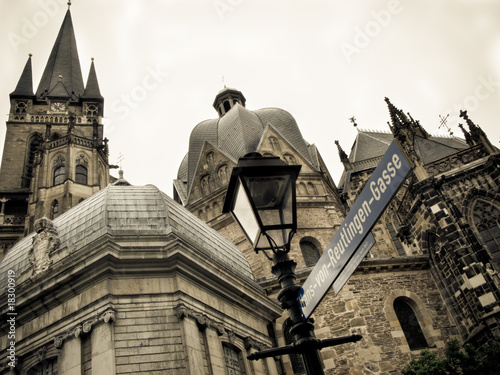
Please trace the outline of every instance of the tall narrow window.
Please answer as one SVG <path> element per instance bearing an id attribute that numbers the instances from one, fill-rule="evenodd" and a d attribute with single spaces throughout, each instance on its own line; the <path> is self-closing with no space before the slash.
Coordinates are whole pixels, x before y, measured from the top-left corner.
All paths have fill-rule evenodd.
<path id="1" fill-rule="evenodd" d="M 224 102 L 224 109 L 226 113 L 231 109 L 231 106 L 229 100 L 228 100 Z"/>
<path id="2" fill-rule="evenodd" d="M 85 166 L 81 165 L 77 165 L 75 169 L 75 182 L 79 184 L 83 184 L 86 185 L 87 183 L 87 169 Z"/>
<path id="3" fill-rule="evenodd" d="M 65 169 L 64 165 L 58 165 L 54 170 L 54 174 L 53 183 L 54 185 L 58 185 L 63 183 L 65 178 Z"/>
<path id="4" fill-rule="evenodd" d="M 487 247 L 494 261 L 498 264 L 500 264 L 500 209 L 489 202 L 479 199 L 477 199 L 473 205 L 472 213 L 473 217 L 473 224 L 479 236 L 479 240 Z"/>
<path id="5" fill-rule="evenodd" d="M 423 349 L 428 347 L 428 344 L 426 340 L 418 320 L 413 309 L 409 304 L 405 302 L 403 298 L 397 298 L 394 302 L 394 310 L 401 326 L 408 344 L 411 350 L 418 350 Z"/>
<path id="6" fill-rule="evenodd" d="M 59 216 L 59 208 L 58 201 L 56 200 L 54 200 L 51 205 L 51 215 L 50 213 L 51 221 Z"/>
<path id="7" fill-rule="evenodd" d="M 223 343 L 223 349 L 226 367 L 226 371 L 228 375 L 245 375 L 244 367 L 242 361 L 241 351 L 232 345 L 227 343 Z"/>

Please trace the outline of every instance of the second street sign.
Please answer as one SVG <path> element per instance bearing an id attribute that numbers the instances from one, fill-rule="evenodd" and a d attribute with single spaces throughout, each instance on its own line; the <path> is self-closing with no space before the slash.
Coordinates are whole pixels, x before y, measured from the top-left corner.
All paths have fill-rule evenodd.
<path id="1" fill-rule="evenodd" d="M 325 295 L 333 284 L 335 293 L 339 292 L 342 287 L 374 243 L 374 239 L 370 232 L 373 227 L 394 195 L 402 184 L 411 170 L 410 166 L 401 152 L 396 142 L 393 141 L 352 207 L 331 241 L 306 280 L 298 294 L 297 298 L 302 314 L 302 319 L 307 320 L 314 311 Z"/>

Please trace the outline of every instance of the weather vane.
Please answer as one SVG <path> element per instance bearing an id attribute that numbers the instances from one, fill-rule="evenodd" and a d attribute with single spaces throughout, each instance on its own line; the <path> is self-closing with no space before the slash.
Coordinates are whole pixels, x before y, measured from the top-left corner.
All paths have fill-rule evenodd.
<path id="1" fill-rule="evenodd" d="M 354 127 L 357 127 L 356 119 L 353 115 L 350 119 L 349 117 L 350 122 L 352 123 Z"/>
<path id="2" fill-rule="evenodd" d="M 453 136 L 453 133 L 451 129 L 447 124 L 447 120 L 449 116 L 449 114 L 448 114 L 443 118 L 440 114 L 439 116 L 440 120 L 440 124 L 438 128 L 441 129 L 439 128 L 445 127 L 451 136 Z"/>

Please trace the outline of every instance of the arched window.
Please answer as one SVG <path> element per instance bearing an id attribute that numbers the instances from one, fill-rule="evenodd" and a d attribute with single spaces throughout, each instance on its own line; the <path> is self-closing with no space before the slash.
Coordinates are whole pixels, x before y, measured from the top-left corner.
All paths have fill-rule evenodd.
<path id="1" fill-rule="evenodd" d="M 54 170 L 53 186 L 54 185 L 58 185 L 63 183 L 65 179 L 65 166 L 63 165 L 58 165 Z"/>
<path id="2" fill-rule="evenodd" d="M 292 366 L 293 374 L 305 374 L 305 368 L 302 357 L 298 354 L 290 354 L 289 356 Z M 290 332 L 291 324 L 290 320 L 288 318 L 283 325 L 283 333 L 286 345 L 291 345 L 293 342 L 293 338 Z"/>
<path id="3" fill-rule="evenodd" d="M 59 208 L 58 201 L 56 200 L 54 200 L 51 205 L 51 210 L 50 215 L 51 221 L 59 216 Z"/>
<path id="4" fill-rule="evenodd" d="M 226 100 L 224 103 L 224 108 L 226 114 L 231 108 L 231 106 L 229 100 Z"/>
<path id="5" fill-rule="evenodd" d="M 273 151 L 281 151 L 279 142 L 277 138 L 272 136 L 268 138 Z"/>
<path id="6" fill-rule="evenodd" d="M 211 193 L 212 189 L 211 183 L 212 184 L 210 175 L 206 175 L 201 178 L 201 188 L 203 196 L 206 196 Z"/>
<path id="7" fill-rule="evenodd" d="M 229 165 L 225 164 L 218 169 L 217 173 L 220 181 L 222 185 L 226 185 L 228 182 L 228 166 Z"/>
<path id="8" fill-rule="evenodd" d="M 406 302 L 404 298 L 398 298 L 394 300 L 393 307 L 400 324 L 403 331 L 408 344 L 411 350 L 418 350 L 423 349 L 429 347 L 424 335 L 419 322 L 412 307 Z"/>
<path id="9" fill-rule="evenodd" d="M 300 246 L 302 253 L 306 266 L 307 267 L 311 267 L 315 265 L 319 259 L 320 257 L 320 253 L 318 248 L 314 243 L 307 239 L 302 239 L 300 242 Z"/>
<path id="10" fill-rule="evenodd" d="M 472 214 L 473 224 L 478 234 L 479 239 L 488 249 L 494 261 L 500 265 L 500 206 L 496 206 L 479 198 L 472 204 Z"/>
<path id="11" fill-rule="evenodd" d="M 298 195 L 302 195 L 303 196 L 308 195 L 307 189 L 304 183 L 300 182 L 297 186 L 298 186 Z"/>
<path id="12" fill-rule="evenodd" d="M 228 343 L 223 343 L 223 350 L 226 368 L 226 373 L 232 375 L 241 375 L 245 374 L 242 356 L 241 351 L 235 346 Z"/>
<path id="13" fill-rule="evenodd" d="M 309 195 L 318 195 L 318 192 L 316 187 L 313 183 L 309 182 L 307 185 L 307 189 L 309 193 Z"/>
<path id="14" fill-rule="evenodd" d="M 86 185 L 87 183 L 87 169 L 85 166 L 81 165 L 77 165 L 75 171 L 75 182 L 79 184 L 83 184 Z"/>

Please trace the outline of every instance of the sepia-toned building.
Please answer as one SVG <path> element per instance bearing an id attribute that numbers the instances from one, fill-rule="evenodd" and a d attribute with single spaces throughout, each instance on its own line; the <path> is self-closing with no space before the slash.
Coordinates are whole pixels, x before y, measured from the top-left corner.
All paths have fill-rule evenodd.
<path id="1" fill-rule="evenodd" d="M 317 147 L 303 138 L 299 126 L 291 114 L 280 108 L 248 109 L 242 91 L 225 87 L 213 99 L 217 117 L 203 121 L 194 127 L 170 197 L 152 185 L 132 186 L 124 179 L 122 170 L 117 180 L 109 175 L 108 142 L 103 135 L 104 99 L 101 94 L 93 61 L 85 86 L 83 82 L 71 17 L 68 9 L 37 89 L 33 91 L 31 55 L 22 71 L 18 84 L 10 96 L 11 105 L 0 172 L 0 247 L 3 257 L 0 264 L 1 312 L 5 318 L 0 323 L 0 374 L 44 375 L 159 374 L 304 374 L 301 356 L 291 355 L 249 362 L 247 355 L 263 349 L 293 344 L 287 312 L 276 302 L 280 286 L 271 271 L 272 262 L 254 250 L 230 215 L 221 213 L 229 179 L 238 159 L 251 152 L 280 157 L 285 163 L 302 166 L 297 182 L 298 229 L 291 243 L 290 257 L 297 263 L 296 274 L 299 284 L 305 280 L 324 251 L 394 138 L 412 166 L 412 171 L 372 230 L 376 243 L 337 296 L 331 290 L 312 315 L 318 340 L 361 333 L 362 341 L 321 349 L 325 374 L 396 374 L 425 348 L 442 353 L 446 342 L 452 338 L 479 346 L 500 338 L 500 263 L 500 154 L 481 129 L 462 111 L 464 139 L 429 135 L 421 124 L 386 100 L 390 125 L 386 133 L 360 130 L 348 155 L 337 141 L 344 172 L 336 185 Z"/>

